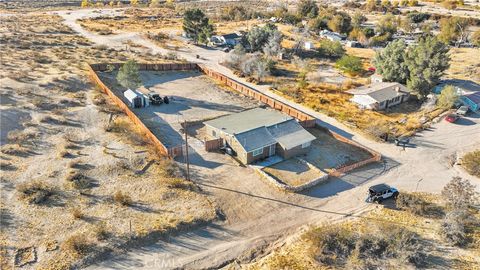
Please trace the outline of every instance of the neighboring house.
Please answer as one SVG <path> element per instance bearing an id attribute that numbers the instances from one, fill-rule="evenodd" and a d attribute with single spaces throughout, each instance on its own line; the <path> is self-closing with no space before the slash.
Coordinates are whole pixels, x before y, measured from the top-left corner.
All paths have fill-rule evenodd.
<path id="1" fill-rule="evenodd" d="M 304 49 L 307 50 L 313 50 L 314 48 L 314 46 L 312 42 L 308 41 L 307 41 L 305 42 L 304 43 Z"/>
<path id="2" fill-rule="evenodd" d="M 406 87 L 399 83 L 393 82 L 380 82 L 378 83 L 373 83 L 369 85 L 360 87 L 349 91 L 347 91 L 355 96 L 349 100 L 355 103 L 361 108 L 365 109 L 378 110 L 383 110 L 406 101 L 409 97 L 410 93 Z"/>
<path id="3" fill-rule="evenodd" d="M 293 118 L 276 110 L 257 108 L 238 113 L 229 115 L 205 122 L 206 130 L 207 135 L 214 138 L 222 138 L 225 145 L 233 149 L 236 153 L 237 157 L 242 163 L 247 164 L 275 155 L 281 156 L 285 159 L 309 152 L 311 142 L 316 138 L 307 131 Z"/>
<path id="4" fill-rule="evenodd" d="M 328 39 L 332 41 L 341 41 L 346 39 L 346 36 L 338 33 L 327 30 L 323 30 L 319 32 L 320 37 Z"/>
<path id="5" fill-rule="evenodd" d="M 440 94 L 447 85 L 452 85 L 455 89 L 457 93 L 460 97 L 460 101 L 461 101 L 463 105 L 469 106 L 472 111 L 476 111 L 480 110 L 480 85 L 474 82 L 466 80 L 453 79 L 451 80 L 444 80 L 433 89 L 434 94 Z"/>
<path id="6" fill-rule="evenodd" d="M 216 35 L 211 37 L 210 40 L 214 46 L 223 46 L 227 45 L 230 46 L 234 46 L 240 43 L 242 36 L 236 33 L 229 33 L 231 34 L 220 35 Z"/>
<path id="7" fill-rule="evenodd" d="M 471 94 L 465 95 L 460 97 L 460 100 L 462 103 L 470 108 L 470 110 L 475 112 L 480 110 L 480 92 L 476 92 Z"/>
<path id="8" fill-rule="evenodd" d="M 377 73 L 376 73 L 371 76 L 370 77 L 370 82 L 373 83 L 379 83 L 383 82 L 383 76 Z"/>
<path id="9" fill-rule="evenodd" d="M 149 106 L 149 98 L 144 94 L 138 91 L 129 89 L 123 93 L 124 96 L 127 100 L 129 104 L 128 105 L 132 108 L 138 108 L 145 107 Z"/>

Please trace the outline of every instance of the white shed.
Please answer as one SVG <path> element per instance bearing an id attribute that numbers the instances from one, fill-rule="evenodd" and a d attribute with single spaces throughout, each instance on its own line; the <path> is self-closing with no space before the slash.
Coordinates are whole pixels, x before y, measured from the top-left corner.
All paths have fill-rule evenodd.
<path id="1" fill-rule="evenodd" d="M 143 107 L 148 106 L 147 102 L 144 95 L 136 91 L 129 89 L 124 92 L 124 97 L 128 100 L 129 104 L 130 107 L 135 108 L 139 108 Z"/>

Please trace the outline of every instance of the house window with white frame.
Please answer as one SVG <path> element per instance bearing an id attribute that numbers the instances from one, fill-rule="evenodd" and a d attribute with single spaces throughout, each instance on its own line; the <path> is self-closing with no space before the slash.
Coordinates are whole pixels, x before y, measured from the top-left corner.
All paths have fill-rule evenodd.
<path id="1" fill-rule="evenodd" d="M 253 151 L 252 152 L 253 157 L 259 156 L 259 155 L 263 154 L 263 148 L 259 148 L 261 149 L 257 149 Z"/>
<path id="2" fill-rule="evenodd" d="M 306 148 L 310 146 L 311 144 L 311 142 L 307 142 L 302 144 L 302 148 Z"/>

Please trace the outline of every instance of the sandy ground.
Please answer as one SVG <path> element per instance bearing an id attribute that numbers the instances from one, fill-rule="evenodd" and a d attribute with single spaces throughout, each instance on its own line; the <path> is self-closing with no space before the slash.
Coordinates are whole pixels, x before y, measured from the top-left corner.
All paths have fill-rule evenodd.
<path id="1" fill-rule="evenodd" d="M 309 165 L 302 162 L 295 158 L 292 158 L 264 168 L 262 170 L 281 182 L 291 186 L 296 186 L 304 184 L 318 178 L 325 174 L 320 171 L 314 167 L 309 167 Z"/>
<path id="2" fill-rule="evenodd" d="M 184 143 L 182 124 L 184 121 L 193 122 L 208 119 L 216 118 L 228 114 L 235 113 L 262 105 L 261 103 L 242 96 L 235 92 L 230 90 L 225 90 L 216 85 L 213 80 L 199 72 L 194 71 L 176 72 L 156 72 L 144 71 L 140 73 L 142 81 L 146 88 L 157 93 L 162 97 L 168 96 L 171 103 L 158 106 L 151 106 L 133 110 L 161 141 L 168 147 L 172 147 L 180 145 Z M 117 74 L 115 73 L 100 73 L 102 78 L 107 78 L 111 83 Z M 121 96 L 121 90 L 117 87 L 117 92 Z M 114 84 L 114 88 L 118 85 Z"/>
<path id="3" fill-rule="evenodd" d="M 328 183 L 314 188 L 302 194 L 286 194 L 273 189 L 255 176 L 253 171 L 240 167 L 233 162 L 228 166 L 217 166 L 225 160 L 216 154 L 204 153 L 199 145 L 194 142 L 192 146 L 199 154 L 192 156 L 194 179 L 204 190 L 222 209 L 227 219 L 223 221 L 219 220 L 211 225 L 173 237 L 167 242 L 162 241 L 140 249 L 134 249 L 118 257 L 113 257 L 102 263 L 91 267 L 91 269 L 152 269 L 182 267 L 192 269 L 211 268 L 219 267 L 232 260 L 248 261 L 255 256 L 256 252 L 304 225 L 336 220 L 348 216 L 356 217 L 371 206 L 363 202 L 367 185 L 385 182 L 403 190 L 414 190 L 430 192 L 439 192 L 452 176 L 461 176 L 471 180 L 479 190 L 480 181 L 455 167 L 451 168 L 446 160 L 450 155 L 480 147 L 480 117 L 474 116 L 464 119 L 457 124 L 452 124 L 442 121 L 433 125 L 431 129 L 417 135 L 410 146 L 404 150 L 393 145 L 376 143 L 364 138 L 337 121 L 319 113 L 279 97 L 283 101 L 308 112 L 317 117 L 320 124 L 370 147 L 384 154 L 384 162 L 356 170 L 340 178 L 331 179 Z M 86 9 L 78 13 L 60 12 L 68 24 L 94 42 L 114 47 L 122 47 L 124 39 L 133 39 L 137 42 L 144 42 L 135 32 L 119 36 L 98 36 L 85 31 L 75 23 L 76 18 L 98 14 Z M 191 47 L 178 54 L 182 57 L 195 61 L 197 53 L 203 57 L 199 61 L 248 85 L 244 80 L 235 76 L 227 69 L 218 64 L 226 54 L 215 50 L 208 50 L 197 47 Z M 276 96 L 268 90 L 268 86 L 252 86 L 267 94 Z M 163 52 L 145 40 L 144 45 L 153 51 Z"/>
<path id="4" fill-rule="evenodd" d="M 164 177 L 166 166 L 161 166 L 157 163 L 163 160 L 150 151 L 142 137 L 133 130 L 120 134 L 105 131 L 110 114 L 104 112 L 108 104 L 95 105 L 93 100 L 101 95 L 89 82 L 83 67 L 83 61 L 100 60 L 124 61 L 127 55 L 123 52 L 98 49 L 63 25 L 59 16 L 37 15 L 13 16 L 3 19 L 0 29 L 2 37 L 2 67 L 0 71 L 1 151 L 0 198 L 0 268 L 9 269 L 14 266 L 13 258 L 20 248 L 27 248 L 35 254 L 33 261 L 22 270 L 51 266 L 66 268 L 81 259 L 63 247 L 63 243 L 81 234 L 85 236 L 90 256 L 113 245 L 120 246 L 132 236 L 144 237 L 151 232 L 174 228 L 180 223 L 187 225 L 214 218 L 214 210 L 209 200 L 198 191 L 171 187 L 172 177 Z M 51 195 L 39 204 L 27 202 L 21 195 L 20 186 L 37 181 L 54 190 Z M 113 200 L 113 196 L 119 190 L 131 198 L 131 206 L 123 206 Z M 85 185 L 76 186 L 69 176 L 78 174 Z M 97 238 L 96 232 L 99 227 L 106 229 L 107 239 Z M 11 131 L 21 135 L 12 140 Z M 120 116 L 117 120 L 129 121 Z M 74 217 L 74 209 L 80 214 Z"/>

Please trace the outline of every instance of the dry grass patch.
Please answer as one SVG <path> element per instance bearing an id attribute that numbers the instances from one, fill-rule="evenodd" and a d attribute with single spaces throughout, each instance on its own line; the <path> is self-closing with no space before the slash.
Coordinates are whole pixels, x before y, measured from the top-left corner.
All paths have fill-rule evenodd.
<path id="1" fill-rule="evenodd" d="M 114 202 L 123 206 L 128 206 L 132 204 L 133 202 L 131 198 L 128 194 L 124 193 L 120 190 L 116 192 L 115 193 L 113 196 L 113 200 Z"/>
<path id="2" fill-rule="evenodd" d="M 462 157 L 461 162 L 463 168 L 470 174 L 480 178 L 480 150 L 478 150 L 466 154 Z"/>
<path id="3" fill-rule="evenodd" d="M 19 194 L 20 199 L 24 200 L 31 204 L 41 204 L 46 202 L 55 194 L 55 190 L 56 189 L 44 182 L 36 180 L 38 181 L 33 181 L 24 183 L 17 185 L 17 191 Z"/>

